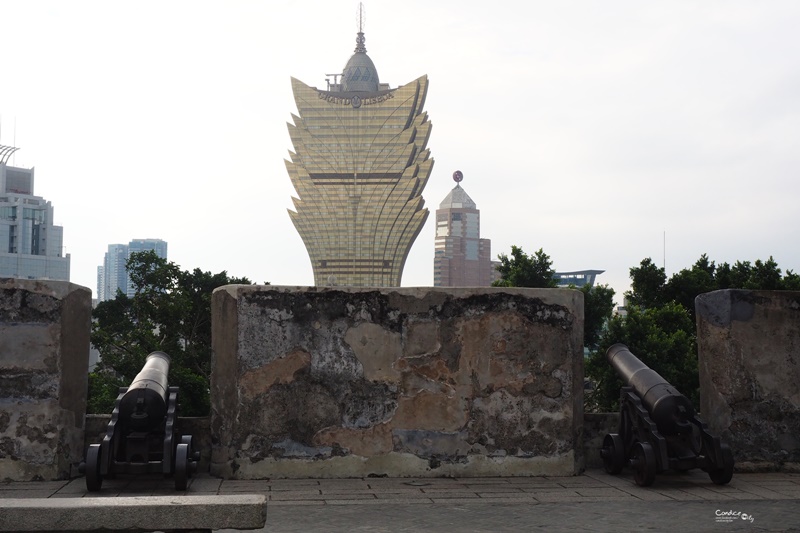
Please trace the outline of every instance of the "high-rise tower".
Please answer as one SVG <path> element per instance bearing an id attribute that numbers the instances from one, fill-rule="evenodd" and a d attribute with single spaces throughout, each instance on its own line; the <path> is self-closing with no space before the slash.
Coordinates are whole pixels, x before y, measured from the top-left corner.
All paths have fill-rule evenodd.
<path id="1" fill-rule="evenodd" d="M 434 286 L 451 287 L 481 287 L 490 286 L 492 282 L 491 240 L 480 238 L 480 213 L 475 203 L 460 185 L 463 175 L 459 170 L 452 175 L 456 185 L 441 203 L 436 213 L 436 226 L 434 268 Z"/>
<path id="2" fill-rule="evenodd" d="M 159 258 L 166 259 L 168 245 L 166 241 L 159 239 L 133 239 L 127 244 L 108 244 L 108 250 L 105 254 L 103 265 L 98 266 L 98 301 L 113 300 L 118 290 L 130 297 L 135 295 L 136 289 L 131 281 L 126 264 L 132 253 L 147 251 L 153 251 Z"/>
<path id="3" fill-rule="evenodd" d="M 9 158 L 18 148 L 0 145 L 0 277 L 8 277 L 34 279 L 70 280 L 70 254 L 63 254 L 63 227 L 52 224 L 54 209 L 50 202 L 41 197 L 34 195 L 34 169 L 13 167 L 7 164 Z"/>
<path id="4" fill-rule="evenodd" d="M 326 90 L 317 89 L 292 78 L 292 87 L 298 112 L 288 126 L 294 149 L 285 165 L 298 196 L 293 198 L 294 208 L 289 214 L 306 247 L 313 268 L 315 285 L 366 286 L 399 286 L 407 256 L 428 215 L 421 195 L 434 163 L 426 147 L 432 126 L 423 110 L 428 86 L 427 76 L 423 76 L 405 85 L 393 89 L 379 81 L 377 70 L 366 52 L 363 28 L 360 23 L 355 50 L 341 74 L 329 75 Z"/>

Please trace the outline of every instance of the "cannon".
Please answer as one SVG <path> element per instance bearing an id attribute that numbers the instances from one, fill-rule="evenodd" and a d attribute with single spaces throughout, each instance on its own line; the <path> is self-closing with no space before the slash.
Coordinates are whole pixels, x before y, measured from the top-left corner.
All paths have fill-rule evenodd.
<path id="1" fill-rule="evenodd" d="M 174 476 L 176 490 L 185 490 L 189 479 L 197 467 L 199 452 L 194 451 L 192 437 L 188 435 L 179 436 L 176 430 L 178 387 L 170 387 L 167 380 L 171 358 L 164 352 L 157 351 L 149 354 L 141 370 L 128 387 L 121 387 L 106 432 L 100 444 L 91 444 L 88 448 L 85 461 L 79 467 L 85 474 L 87 489 L 91 491 L 100 491 L 104 477 L 114 477 L 118 474 L 137 474 L 162 473 L 166 476 Z"/>
<path id="2" fill-rule="evenodd" d="M 655 371 L 649 368 L 622 344 L 615 344 L 606 351 L 606 358 L 626 385 L 620 389 L 620 419 L 618 433 L 606 434 L 601 450 L 601 456 L 606 472 L 613 475 L 619 474 L 625 466 L 630 466 L 634 471 L 634 478 L 637 485 L 648 486 L 652 484 L 657 473 L 667 470 L 687 471 L 693 468 L 699 468 L 708 473 L 714 484 L 726 484 L 731 480 L 735 461 L 730 447 L 708 431 L 706 425 L 698 418 L 690 401 Z"/>

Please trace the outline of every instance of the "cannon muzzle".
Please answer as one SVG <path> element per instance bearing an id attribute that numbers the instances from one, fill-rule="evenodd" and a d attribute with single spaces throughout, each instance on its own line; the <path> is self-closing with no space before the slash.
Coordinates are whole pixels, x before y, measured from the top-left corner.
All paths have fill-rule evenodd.
<path id="1" fill-rule="evenodd" d="M 119 408 L 120 418 L 129 422 L 131 428 L 138 431 L 146 431 L 151 428 L 162 423 L 167 411 L 168 374 L 170 363 L 170 357 L 164 352 L 156 351 L 148 355 L 142 369 L 133 380 L 120 402 Z"/>
<path id="2" fill-rule="evenodd" d="M 665 435 L 675 435 L 687 433 L 692 431 L 692 425 L 689 420 L 696 415 L 694 409 L 689 400 L 656 372 L 648 367 L 633 354 L 629 350 L 624 344 L 614 344 L 606 352 L 607 359 L 625 384 L 633 388 L 661 432 Z"/>

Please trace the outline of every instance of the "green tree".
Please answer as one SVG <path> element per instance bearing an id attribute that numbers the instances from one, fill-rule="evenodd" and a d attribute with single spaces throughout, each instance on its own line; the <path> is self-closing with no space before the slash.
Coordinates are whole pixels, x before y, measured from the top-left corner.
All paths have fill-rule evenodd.
<path id="1" fill-rule="evenodd" d="M 511 245 L 511 257 L 501 253 L 497 256 L 501 263 L 496 268 L 501 277 L 493 283 L 493 286 L 520 287 L 547 288 L 557 288 L 557 282 L 554 276 L 555 272 L 552 268 L 552 262 L 547 254 L 541 248 L 530 257 L 519 247 Z"/>
<path id="2" fill-rule="evenodd" d="M 117 397 L 119 388 L 128 385 L 115 376 L 107 372 L 93 372 L 89 374 L 88 389 L 87 413 L 110 413 Z"/>
<path id="3" fill-rule="evenodd" d="M 664 298 L 664 287 L 667 279 L 663 268 L 656 267 L 651 258 L 647 258 L 642 260 L 639 267 L 633 267 L 630 269 L 631 287 L 631 291 L 626 293 L 629 306 L 643 309 L 656 307 L 665 303 Z"/>
<path id="4" fill-rule="evenodd" d="M 673 301 L 683 306 L 689 313 L 694 324 L 695 318 L 694 300 L 697 296 L 703 293 L 716 290 L 718 285 L 714 277 L 716 267 L 713 261 L 710 261 L 704 253 L 690 269 L 684 269 L 674 274 L 664 286 L 662 292 L 664 301 Z"/>
<path id="5" fill-rule="evenodd" d="M 783 285 L 785 290 L 800 291 L 800 275 L 796 274 L 791 270 L 787 270 L 785 275 L 783 279 Z"/>
<path id="6" fill-rule="evenodd" d="M 612 317 L 614 309 L 614 290 L 607 285 L 590 286 L 585 285 L 580 289 L 584 295 L 584 346 L 590 350 L 596 350 L 602 334 L 608 322 Z"/>
<path id="7" fill-rule="evenodd" d="M 109 384 L 129 384 L 141 368 L 147 355 L 153 351 L 162 350 L 171 357 L 169 384 L 180 387 L 181 414 L 187 416 L 201 416 L 209 413 L 209 383 L 211 359 L 211 294 L 215 288 L 229 284 L 251 284 L 247 278 L 230 278 L 225 271 L 215 274 L 197 269 L 191 272 L 182 270 L 175 264 L 159 257 L 152 251 L 133 253 L 126 264 L 136 293 L 130 298 L 119 291 L 114 299 L 102 302 L 93 311 L 91 342 L 101 353 L 101 360 L 92 378 L 89 402 L 94 412 L 111 412 L 115 395 L 108 404 Z"/>

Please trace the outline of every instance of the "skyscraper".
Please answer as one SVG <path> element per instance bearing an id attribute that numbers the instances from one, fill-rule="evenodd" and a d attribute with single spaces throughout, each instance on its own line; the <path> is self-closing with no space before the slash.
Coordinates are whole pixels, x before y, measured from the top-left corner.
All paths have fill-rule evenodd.
<path id="1" fill-rule="evenodd" d="M 110 244 L 104 258 L 103 265 L 98 267 L 98 280 L 97 297 L 98 301 L 114 299 L 118 290 L 130 297 L 135 294 L 135 288 L 131 282 L 126 264 L 132 253 L 153 250 L 159 258 L 167 259 L 167 242 L 160 239 L 134 239 L 127 244 Z"/>
<path id="2" fill-rule="evenodd" d="M 34 195 L 34 169 L 13 167 L 7 164 L 9 158 L 18 148 L 0 145 L 0 277 L 6 277 L 36 279 L 69 280 L 70 274 L 70 254 L 63 254 L 63 227 L 52 224 L 54 210 L 50 202 L 41 197 Z"/>
<path id="3" fill-rule="evenodd" d="M 490 286 L 492 282 L 491 240 L 480 238 L 480 213 L 475 203 L 460 185 L 463 175 L 459 170 L 452 175 L 456 185 L 441 203 L 436 213 L 436 226 L 434 268 L 434 286 L 451 287 L 481 287 Z"/>
<path id="4" fill-rule="evenodd" d="M 298 112 L 288 126 L 294 149 L 285 165 L 298 196 L 293 198 L 294 208 L 289 214 L 306 247 L 313 268 L 315 285 L 370 286 L 399 286 L 407 256 L 428 215 L 421 194 L 431 173 L 433 162 L 426 147 L 432 126 L 423 110 L 428 86 L 427 75 L 394 89 L 379 81 L 378 72 L 366 52 L 363 28 L 359 27 L 355 51 L 340 74 L 329 75 L 326 90 L 317 89 L 292 78 L 292 87 Z"/>
<path id="5" fill-rule="evenodd" d="M 134 253 L 148 251 L 153 251 L 159 258 L 166 259 L 167 257 L 167 242 L 160 239 L 134 239 L 128 243 L 128 259 Z M 126 279 L 127 289 L 126 293 L 128 297 L 133 297 L 136 289 L 131 281 L 129 274 L 126 269 Z"/>

